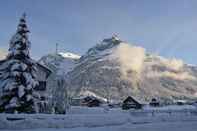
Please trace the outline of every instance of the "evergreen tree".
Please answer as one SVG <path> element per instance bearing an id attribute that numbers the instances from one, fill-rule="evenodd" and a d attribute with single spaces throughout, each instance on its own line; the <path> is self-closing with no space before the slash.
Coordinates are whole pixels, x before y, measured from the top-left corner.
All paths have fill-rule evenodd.
<path id="1" fill-rule="evenodd" d="M 32 113 L 36 112 L 36 103 L 34 87 L 38 86 L 38 82 L 36 80 L 36 62 L 31 59 L 30 56 L 29 52 L 30 48 L 30 42 L 28 39 L 28 35 L 29 31 L 26 24 L 25 13 L 20 20 L 17 30 L 15 34 L 11 39 L 9 47 L 9 52 L 7 58 L 2 63 L 0 67 L 0 89 L 2 89 L 2 92 L 0 98 L 0 112 L 12 113 L 17 112 L 22 113 L 20 112 L 27 113 Z"/>

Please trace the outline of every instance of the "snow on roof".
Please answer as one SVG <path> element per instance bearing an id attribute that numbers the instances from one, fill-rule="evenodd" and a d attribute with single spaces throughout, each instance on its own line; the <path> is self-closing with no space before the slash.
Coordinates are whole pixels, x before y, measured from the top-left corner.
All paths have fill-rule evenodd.
<path id="1" fill-rule="evenodd" d="M 96 98 L 105 102 L 107 101 L 107 99 L 98 95 L 93 92 L 89 91 L 85 91 L 80 93 L 80 98 L 84 98 L 87 97 L 87 96 Z"/>

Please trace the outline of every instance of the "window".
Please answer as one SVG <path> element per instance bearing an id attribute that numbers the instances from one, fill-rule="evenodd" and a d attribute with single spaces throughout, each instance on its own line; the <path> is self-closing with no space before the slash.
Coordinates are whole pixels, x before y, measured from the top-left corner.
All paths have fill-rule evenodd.
<path id="1" fill-rule="evenodd" d="M 35 87 L 35 90 L 40 91 L 45 91 L 46 89 L 46 81 L 39 81 L 39 85 Z"/>

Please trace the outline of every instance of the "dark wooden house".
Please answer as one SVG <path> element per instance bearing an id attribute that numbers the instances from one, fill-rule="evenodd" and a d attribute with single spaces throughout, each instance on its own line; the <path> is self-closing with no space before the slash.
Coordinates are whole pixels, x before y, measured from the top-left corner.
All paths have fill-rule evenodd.
<path id="1" fill-rule="evenodd" d="M 84 97 L 81 101 L 81 105 L 84 106 L 92 107 L 96 107 L 100 106 L 102 102 L 98 99 L 92 96 L 88 96 Z"/>
<path id="2" fill-rule="evenodd" d="M 151 106 L 156 107 L 160 106 L 160 105 L 159 101 L 155 98 L 153 98 L 149 104 Z"/>
<path id="3" fill-rule="evenodd" d="M 142 108 L 142 104 L 141 104 L 132 97 L 130 96 L 129 96 L 123 101 L 122 105 L 122 109 L 124 110 L 133 109 L 141 109 Z"/>

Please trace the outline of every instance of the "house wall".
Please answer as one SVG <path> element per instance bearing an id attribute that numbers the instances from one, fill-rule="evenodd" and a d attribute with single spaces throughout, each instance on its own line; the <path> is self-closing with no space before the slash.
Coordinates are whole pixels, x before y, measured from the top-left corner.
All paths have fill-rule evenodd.
<path id="1" fill-rule="evenodd" d="M 37 76 L 37 80 L 40 81 L 46 81 L 47 75 L 46 71 L 45 73 L 44 70 L 40 67 L 38 65 L 37 69 L 37 73 L 36 71 Z"/>
<path id="2" fill-rule="evenodd" d="M 37 66 L 37 72 L 36 70 L 37 79 L 38 83 L 39 81 L 39 85 L 36 89 L 39 93 L 40 95 L 44 96 L 44 94 L 46 94 L 48 80 L 47 79 L 47 74 L 43 68 L 39 66 Z M 45 83 L 45 86 L 42 84 Z"/>

